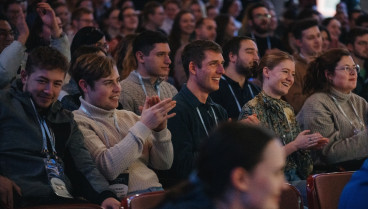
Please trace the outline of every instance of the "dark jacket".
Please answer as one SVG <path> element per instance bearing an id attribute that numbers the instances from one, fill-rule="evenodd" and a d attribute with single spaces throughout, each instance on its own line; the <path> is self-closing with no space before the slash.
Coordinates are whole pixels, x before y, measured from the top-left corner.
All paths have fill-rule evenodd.
<path id="1" fill-rule="evenodd" d="M 31 94 L 22 91 L 22 85 L 20 80 L 16 80 L 10 89 L 5 91 L 0 91 L 0 175 L 4 176 L 12 180 L 21 188 L 23 200 L 29 202 L 36 200 L 40 203 L 39 199 L 50 201 L 57 199 L 52 189 L 49 185 L 44 163 L 45 154 L 41 153 L 43 143 L 41 130 L 37 117 L 30 100 Z M 79 130 L 71 112 L 62 109 L 61 105 L 57 100 L 49 109 L 44 117 L 48 125 L 54 133 L 56 143 L 55 147 L 58 155 L 63 161 L 66 175 L 66 184 L 73 196 L 82 196 L 91 202 L 99 204 L 108 197 L 115 197 L 114 193 L 108 190 L 108 183 L 97 169 L 88 151 L 84 145 L 83 136 Z"/>

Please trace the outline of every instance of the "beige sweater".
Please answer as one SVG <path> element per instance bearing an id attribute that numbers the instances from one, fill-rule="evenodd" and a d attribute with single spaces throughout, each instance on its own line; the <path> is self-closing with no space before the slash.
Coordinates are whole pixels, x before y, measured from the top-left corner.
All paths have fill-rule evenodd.
<path id="1" fill-rule="evenodd" d="M 147 189 L 151 187 L 162 187 L 155 172 L 148 168 L 147 165 L 159 170 L 165 170 L 171 167 L 173 159 L 173 149 L 171 139 L 171 133 L 166 129 L 159 132 L 154 132 L 147 127 L 140 121 L 140 117 L 132 112 L 123 110 L 112 110 L 108 111 L 91 105 L 81 98 L 81 107 L 73 113 L 80 129 L 84 136 L 87 149 L 89 150 L 101 173 L 109 180 L 113 180 L 120 174 L 129 169 L 129 175 L 128 192 L 132 192 Z M 119 129 L 116 128 L 114 120 L 114 114 Z"/>

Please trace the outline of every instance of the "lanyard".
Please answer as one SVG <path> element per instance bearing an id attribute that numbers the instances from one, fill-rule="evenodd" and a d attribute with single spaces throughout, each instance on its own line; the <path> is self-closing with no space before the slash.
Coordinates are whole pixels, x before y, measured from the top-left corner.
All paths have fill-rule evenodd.
<path id="1" fill-rule="evenodd" d="M 42 153 L 46 153 L 49 154 L 48 148 L 47 145 L 47 138 L 49 139 L 52 150 L 53 153 L 52 153 L 57 159 L 57 153 L 55 147 L 55 137 L 53 131 L 48 127 L 46 122 L 38 113 L 32 100 L 33 99 L 30 99 L 32 106 L 34 110 L 41 129 L 43 142 L 43 146 Z"/>
<path id="2" fill-rule="evenodd" d="M 88 112 L 82 104 L 80 107 L 83 112 L 90 118 L 95 122 L 98 127 L 101 127 L 102 133 L 103 131 L 104 138 L 106 142 L 107 147 L 109 148 L 110 146 L 109 139 L 105 131 L 102 127 L 103 126 L 99 126 L 97 121 L 95 119 L 89 112 L 89 110 Z M 115 127 L 117 130 L 120 136 L 122 136 L 122 135 L 119 128 L 117 121 L 116 113 L 114 111 L 113 115 L 114 123 Z"/>
<path id="3" fill-rule="evenodd" d="M 203 127 L 207 135 L 208 137 L 209 135 L 209 134 L 206 126 L 203 119 L 198 107 L 196 109 L 201 121 Z M 216 127 L 218 123 L 217 121 L 217 117 L 211 105 L 210 107 L 212 112 L 215 120 L 216 125 Z"/>
<path id="4" fill-rule="evenodd" d="M 353 123 L 348 117 L 340 105 L 337 101 L 337 99 L 332 95 L 330 95 L 330 96 L 340 111 L 349 122 L 354 129 L 354 133 L 355 135 L 359 132 L 358 130 Z M 358 114 L 356 109 L 351 101 L 349 99 L 349 102 L 358 120 L 360 125 L 363 127 L 365 127 L 365 126 Z"/>
<path id="5" fill-rule="evenodd" d="M 225 80 L 227 83 L 230 90 L 237 105 L 239 113 L 240 111 L 241 113 L 241 107 L 239 102 L 233 90 L 233 89 L 229 83 L 224 76 L 221 76 L 221 79 Z M 252 89 L 251 88 L 250 84 L 248 83 L 247 85 L 252 97 L 253 98 L 254 98 L 254 94 Z"/>
<path id="6" fill-rule="evenodd" d="M 146 97 L 148 97 L 148 96 L 143 80 L 140 74 L 136 71 L 137 75 L 138 75 L 139 81 L 141 85 Z M 158 97 L 160 97 L 160 88 L 159 84 L 156 84 L 155 82 L 154 88 L 156 89 Z"/>

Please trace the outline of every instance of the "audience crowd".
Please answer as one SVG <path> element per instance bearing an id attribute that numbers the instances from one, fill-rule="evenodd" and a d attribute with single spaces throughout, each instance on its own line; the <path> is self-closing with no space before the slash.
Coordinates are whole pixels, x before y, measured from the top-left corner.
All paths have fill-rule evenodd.
<path id="1" fill-rule="evenodd" d="M 324 17 L 316 8 L 314 1 L 285 1 L 283 10 L 278 13 L 272 0 L 253 1 L 239 0 L 179 0 L 143 1 L 117 0 L 5 0 L 0 9 L 0 208 L 17 208 L 49 204 L 76 203 L 95 203 L 104 208 L 119 209 L 122 197 L 156 191 L 169 190 L 167 197 L 158 208 L 276 208 L 285 181 L 296 187 L 302 195 L 305 207 L 309 207 L 306 197 L 306 179 L 311 174 L 361 169 L 353 179 L 355 183 L 368 181 L 367 169 L 368 149 L 368 13 L 360 8 L 359 1 L 342 0 L 337 4 L 334 16 Z M 347 195 L 354 196 L 355 203 L 366 200 L 350 194 L 356 188 L 350 185 L 343 194 L 340 204 L 347 204 Z"/>

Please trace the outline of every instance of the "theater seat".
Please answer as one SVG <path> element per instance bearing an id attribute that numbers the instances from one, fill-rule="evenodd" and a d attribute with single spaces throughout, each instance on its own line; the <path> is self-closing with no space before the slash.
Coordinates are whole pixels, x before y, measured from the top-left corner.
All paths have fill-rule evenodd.
<path id="1" fill-rule="evenodd" d="M 53 205 L 44 205 L 31 207 L 21 208 L 22 209 L 102 209 L 99 205 L 93 204 L 57 204 Z"/>
<path id="2" fill-rule="evenodd" d="M 165 195 L 165 191 L 159 191 L 157 192 L 153 192 L 141 194 L 134 195 L 123 199 L 122 201 L 122 205 L 123 209 L 150 209 L 155 207 L 164 199 Z"/>
<path id="3" fill-rule="evenodd" d="M 303 204 L 300 192 L 293 186 L 287 183 L 285 184 L 287 185 L 285 189 L 286 190 L 283 190 L 279 207 L 281 209 L 301 209 L 303 208 Z"/>
<path id="4" fill-rule="evenodd" d="M 350 179 L 354 172 L 336 172 L 334 173 L 324 173 L 312 175 L 308 177 L 307 182 L 307 191 L 308 205 L 309 209 L 338 209 L 339 198 L 341 194 L 343 189 Z"/>

